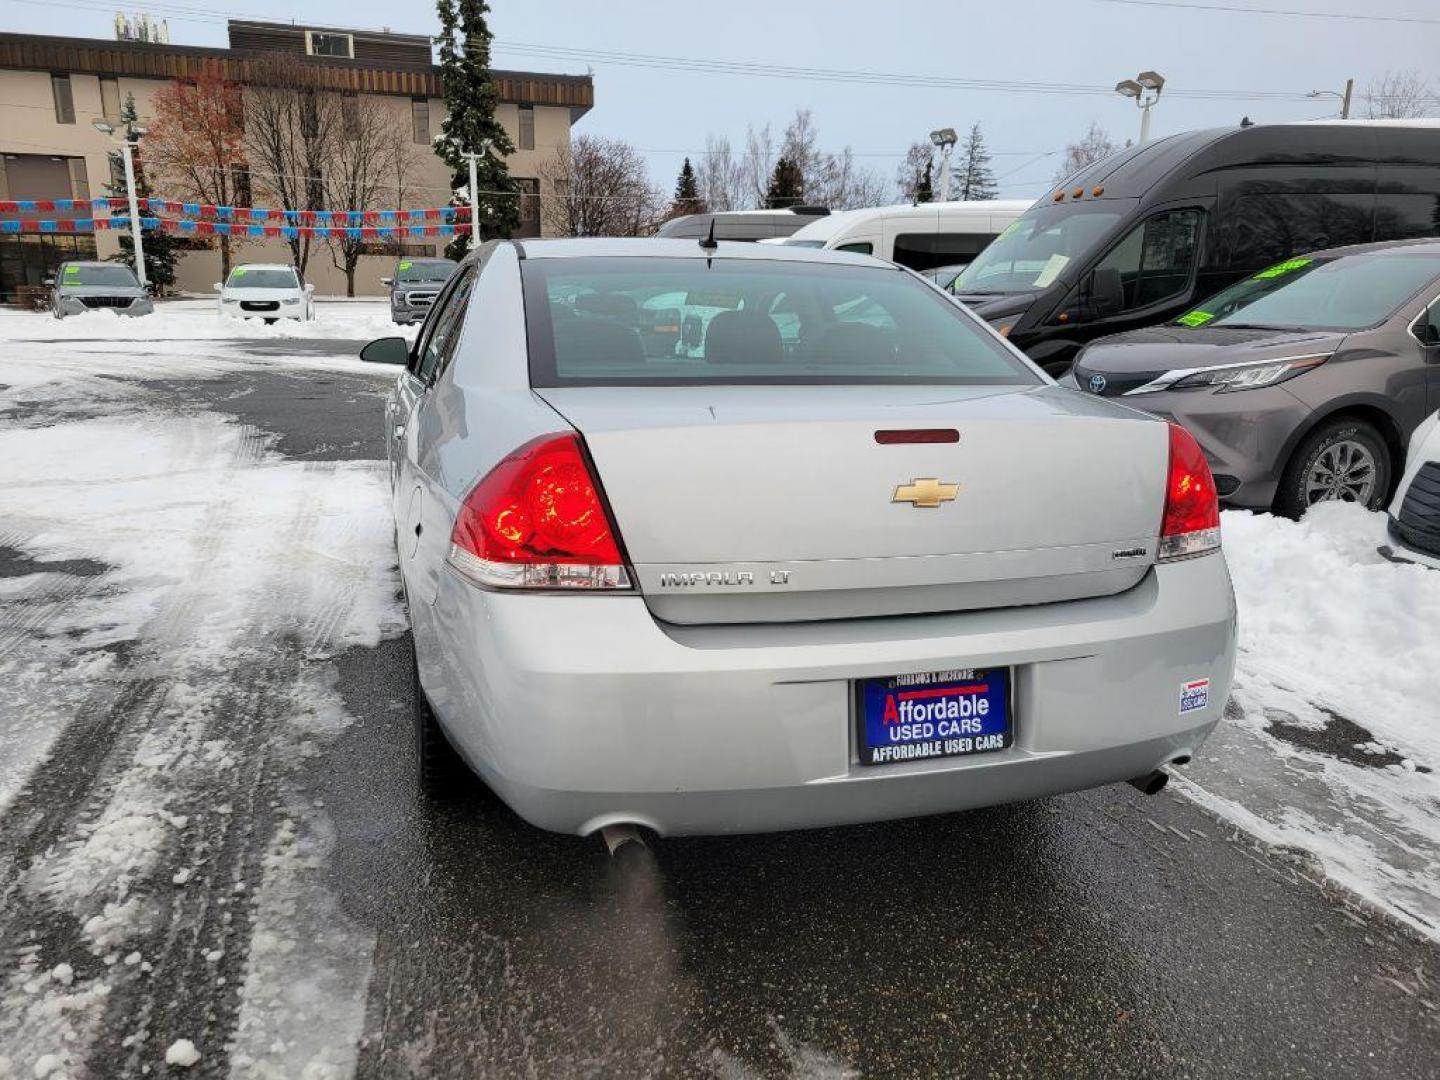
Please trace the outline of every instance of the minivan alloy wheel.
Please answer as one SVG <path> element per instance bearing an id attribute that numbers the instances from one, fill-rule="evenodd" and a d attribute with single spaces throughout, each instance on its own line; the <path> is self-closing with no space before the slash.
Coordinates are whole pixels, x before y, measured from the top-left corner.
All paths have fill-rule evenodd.
<path id="1" fill-rule="evenodd" d="M 1358 441 L 1345 439 L 1325 447 L 1312 464 L 1305 482 L 1305 496 L 1307 505 L 1325 501 L 1345 501 L 1368 505 L 1375 490 L 1377 475 L 1377 463 L 1369 448 Z"/>

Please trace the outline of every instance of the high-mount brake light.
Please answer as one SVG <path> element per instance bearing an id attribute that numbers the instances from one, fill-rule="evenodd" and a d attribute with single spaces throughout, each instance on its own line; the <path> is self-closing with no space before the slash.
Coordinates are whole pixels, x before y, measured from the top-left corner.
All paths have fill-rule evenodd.
<path id="1" fill-rule="evenodd" d="M 459 573 L 483 586 L 510 589 L 610 590 L 631 588 L 631 579 L 598 484 L 576 433 L 557 433 L 537 437 L 510 454 L 477 483 L 463 501 L 452 532 L 448 563 Z"/>
<path id="2" fill-rule="evenodd" d="M 1207 554 L 1220 549 L 1221 543 L 1218 497 L 1212 473 L 1198 442 L 1185 428 L 1169 422 L 1169 457 L 1165 504 L 1157 556 L 1159 561 L 1172 561 Z"/>

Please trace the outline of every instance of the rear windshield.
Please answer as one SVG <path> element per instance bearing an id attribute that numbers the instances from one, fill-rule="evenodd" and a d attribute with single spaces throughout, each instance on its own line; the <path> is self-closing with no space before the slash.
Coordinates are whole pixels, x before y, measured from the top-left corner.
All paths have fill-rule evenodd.
<path id="1" fill-rule="evenodd" d="M 298 288 L 298 280 L 292 268 L 269 268 L 240 266 L 232 270 L 226 285 L 228 289 L 245 288 Z"/>
<path id="2" fill-rule="evenodd" d="M 396 277 L 400 282 L 445 282 L 458 263 L 447 260 L 403 260 L 398 263 Z"/>
<path id="3" fill-rule="evenodd" d="M 59 279 L 61 285 L 139 287 L 138 279 L 128 267 L 121 265 L 84 265 L 70 264 L 64 267 Z"/>
<path id="4" fill-rule="evenodd" d="M 1219 293 L 1175 320 L 1181 327 L 1218 326 L 1342 330 L 1357 330 L 1375 326 L 1403 306 L 1416 292 L 1440 276 L 1440 257 L 1401 250 L 1333 257 L 1297 257 L 1280 262 Z"/>
<path id="5" fill-rule="evenodd" d="M 904 384 L 991 385 L 1038 384 L 1042 379 L 957 305 L 905 272 L 890 268 L 771 261 L 616 257 L 577 259 L 537 259 L 522 261 L 533 386 L 740 384 Z"/>

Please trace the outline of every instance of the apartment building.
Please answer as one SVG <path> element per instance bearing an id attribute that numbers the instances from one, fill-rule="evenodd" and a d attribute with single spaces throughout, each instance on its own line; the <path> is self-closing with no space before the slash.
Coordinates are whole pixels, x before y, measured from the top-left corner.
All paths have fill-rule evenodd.
<path id="1" fill-rule="evenodd" d="M 374 96 L 409 131 L 416 150 L 405 206 L 357 209 L 396 209 L 446 205 L 451 175 L 429 148 L 445 115 L 438 67 L 433 63 L 430 39 L 425 36 L 233 20 L 228 23 L 229 48 L 0 33 L 0 200 L 88 199 L 105 195 L 111 176 L 112 139 L 92 126 L 96 120 L 116 121 L 127 96 L 133 94 L 144 124 L 155 91 L 169 82 L 210 71 L 243 85 L 257 56 L 281 51 L 302 56 L 319 87 L 347 94 Z M 591 77 L 496 70 L 501 102 L 497 116 L 517 148 L 506 164 L 523 189 L 519 235 L 542 234 L 540 207 L 542 164 L 570 140 L 570 127 L 594 105 Z M 0 233 L 0 302 L 11 302 L 19 285 L 38 284 L 63 259 L 107 257 L 120 250 L 118 235 L 108 232 L 51 233 L 29 230 Z M 218 278 L 219 256 L 209 239 L 188 239 L 177 271 L 180 289 L 207 292 Z M 316 245 L 306 273 L 320 294 L 344 294 L 344 277 L 323 245 Z M 355 283 L 358 295 L 380 295 L 380 278 L 393 266 L 394 254 L 364 255 Z M 237 256 L 248 261 L 289 261 L 289 249 L 281 239 L 246 240 Z M 420 255 L 443 246 L 444 238 L 406 238 L 406 253 Z M 25 213 L 24 218 L 89 218 L 89 210 Z M 175 193 L 154 190 L 155 197 L 174 197 Z M 16 214 L 0 214 L 0 221 L 17 219 Z"/>

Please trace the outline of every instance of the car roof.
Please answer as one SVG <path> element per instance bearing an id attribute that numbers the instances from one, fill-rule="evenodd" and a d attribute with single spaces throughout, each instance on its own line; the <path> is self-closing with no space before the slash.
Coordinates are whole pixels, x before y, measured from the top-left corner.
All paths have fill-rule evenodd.
<path id="1" fill-rule="evenodd" d="M 1440 238 L 1430 237 L 1405 240 L 1384 241 L 1350 245 L 1301 253 L 1295 257 L 1310 258 L 1327 258 L 1383 252 L 1393 250 L 1406 250 L 1410 253 L 1440 257 Z"/>
<path id="2" fill-rule="evenodd" d="M 131 269 L 128 264 L 111 262 L 104 260 L 66 260 L 60 265 L 93 267 L 114 266 L 118 265 L 122 266 L 126 269 Z"/>
<path id="3" fill-rule="evenodd" d="M 525 259 L 556 259 L 602 257 L 686 258 L 720 260 L 749 260 L 843 264 L 894 268 L 893 264 L 866 255 L 780 245 L 764 245 L 743 241 L 717 241 L 712 249 L 691 238 L 596 238 L 534 239 L 512 241 Z"/>
<path id="4" fill-rule="evenodd" d="M 985 214 L 1006 213 L 1021 214 L 1033 205 L 1033 200 L 1020 199 L 1014 200 L 947 201 L 916 204 L 899 204 L 855 209 L 835 212 L 825 217 L 818 217 L 791 235 L 788 240 L 828 240 L 847 231 L 859 224 L 872 220 L 917 218 L 922 219 L 933 217 L 940 211 L 966 211 Z"/>
<path id="5" fill-rule="evenodd" d="M 232 270 L 241 268 L 252 269 L 266 269 L 295 270 L 294 264 L 249 263 L 241 263 L 232 268 Z"/>

